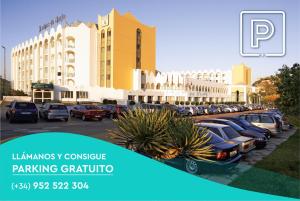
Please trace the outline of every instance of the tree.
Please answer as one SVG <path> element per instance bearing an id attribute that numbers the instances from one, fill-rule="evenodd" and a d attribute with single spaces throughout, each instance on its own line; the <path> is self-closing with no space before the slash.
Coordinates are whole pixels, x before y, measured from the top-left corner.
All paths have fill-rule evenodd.
<path id="1" fill-rule="evenodd" d="M 297 62 L 291 67 L 286 66 L 288 65 L 283 65 L 283 66 L 276 75 L 277 78 L 275 82 L 279 96 L 276 102 L 276 104 L 281 111 L 287 114 L 299 115 L 300 113 L 300 66 Z"/>
<path id="2" fill-rule="evenodd" d="M 253 96 L 252 98 L 256 98 L 254 96 L 257 95 L 261 96 L 261 102 L 268 105 L 275 106 L 275 101 L 279 98 L 278 91 L 276 84 L 275 85 L 277 78 L 278 80 L 277 76 L 269 76 L 260 79 L 253 83 L 253 87 L 254 85 L 257 89 L 257 94 L 253 94 Z"/>

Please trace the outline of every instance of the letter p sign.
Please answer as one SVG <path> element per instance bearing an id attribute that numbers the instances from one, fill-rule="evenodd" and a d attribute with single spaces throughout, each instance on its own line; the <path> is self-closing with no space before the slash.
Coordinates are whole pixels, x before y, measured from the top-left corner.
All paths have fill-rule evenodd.
<path id="1" fill-rule="evenodd" d="M 269 20 L 261 19 L 257 19 L 255 20 L 251 20 L 251 47 L 254 48 L 259 48 L 259 45 L 260 41 L 268 40 L 269 39 L 273 36 L 274 32 L 274 27 L 273 23 Z"/>
<path id="2" fill-rule="evenodd" d="M 285 55 L 285 11 L 241 11 L 240 16 L 240 52 L 241 56 L 256 57 L 264 56 L 271 57 L 277 57 Z"/>

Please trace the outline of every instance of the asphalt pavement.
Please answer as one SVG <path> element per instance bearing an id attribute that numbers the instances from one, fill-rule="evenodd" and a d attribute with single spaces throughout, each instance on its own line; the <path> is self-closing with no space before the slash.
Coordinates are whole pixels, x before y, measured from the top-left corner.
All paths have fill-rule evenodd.
<path id="1" fill-rule="evenodd" d="M 2 106 L 1 109 L 1 123 L 0 127 L 1 139 L 1 143 L 4 143 L 15 138 L 23 136 L 37 133 L 48 132 L 59 132 L 74 133 L 88 136 L 100 139 L 114 143 L 110 135 L 110 131 L 113 130 L 117 131 L 116 127 L 111 119 L 104 119 L 101 121 L 83 121 L 80 119 L 74 118 L 70 118 L 68 122 L 58 120 L 54 121 L 48 121 L 41 119 L 36 123 L 27 122 L 17 123 L 10 123 L 6 120 L 5 116 L 6 108 Z M 295 133 L 295 129 L 292 129 L 275 138 L 271 138 L 267 145 L 264 149 L 260 150 L 255 150 L 247 154 L 247 157 L 242 160 L 236 167 L 232 173 L 222 174 L 202 174 L 201 177 L 221 183 L 226 184 L 230 183 L 233 179 L 237 177 L 250 168 L 257 162 L 261 160 L 265 157 L 273 152 L 276 148 L 280 144 L 285 141 L 292 135 Z M 197 116 L 193 117 L 195 121 L 207 118 L 215 118 L 227 116 L 236 116 L 246 112 L 241 112 L 237 113 L 232 113 L 212 115 L 207 115 Z"/>

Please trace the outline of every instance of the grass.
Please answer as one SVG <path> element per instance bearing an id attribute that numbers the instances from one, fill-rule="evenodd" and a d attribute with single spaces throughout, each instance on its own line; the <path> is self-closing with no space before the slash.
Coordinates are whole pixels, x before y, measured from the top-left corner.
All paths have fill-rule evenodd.
<path id="1" fill-rule="evenodd" d="M 244 173 L 228 185 L 240 188 L 250 190 L 272 194 L 291 197 L 300 198 L 300 158 L 299 154 L 300 146 L 300 122 L 299 117 L 288 117 L 289 121 L 297 128 L 297 132 L 286 141 L 277 147 L 275 151 L 265 158 L 257 163 L 249 170 Z"/>

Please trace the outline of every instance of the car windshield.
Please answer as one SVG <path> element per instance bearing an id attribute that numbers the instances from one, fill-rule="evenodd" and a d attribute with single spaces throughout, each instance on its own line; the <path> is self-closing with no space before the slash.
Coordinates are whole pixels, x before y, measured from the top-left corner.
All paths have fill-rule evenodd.
<path id="1" fill-rule="evenodd" d="M 67 110 L 66 106 L 64 105 L 51 105 L 49 109 L 58 110 Z"/>
<path id="2" fill-rule="evenodd" d="M 95 110 L 100 109 L 96 106 L 92 105 L 88 105 L 84 106 L 85 109 L 90 110 Z"/>
<path id="3" fill-rule="evenodd" d="M 20 103 L 16 103 L 15 106 L 16 109 L 36 109 L 36 107 L 34 103 L 24 103 L 18 102 Z"/>
<path id="4" fill-rule="evenodd" d="M 222 128 L 225 134 L 226 134 L 229 139 L 231 139 L 236 138 L 241 136 L 235 131 L 235 130 L 230 127 L 225 127 L 223 128 Z"/>
<path id="5" fill-rule="evenodd" d="M 235 123 L 231 121 L 228 121 L 228 124 L 233 128 L 238 131 L 242 131 L 246 129 L 244 129 L 242 127 Z"/>

